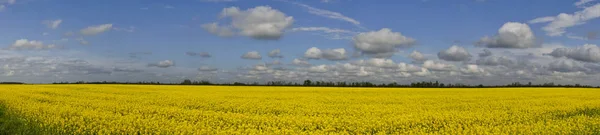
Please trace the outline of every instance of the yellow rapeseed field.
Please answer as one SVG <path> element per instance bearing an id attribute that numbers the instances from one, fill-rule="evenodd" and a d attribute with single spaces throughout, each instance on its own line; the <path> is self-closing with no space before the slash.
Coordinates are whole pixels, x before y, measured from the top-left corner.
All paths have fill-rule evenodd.
<path id="1" fill-rule="evenodd" d="M 3 105 L 7 116 L 16 117 L 40 134 L 220 134 L 600 134 L 600 89 L 568 88 L 484 88 L 480 89 L 442 88 L 331 88 L 305 87 L 237 87 L 215 86 L 167 86 L 145 85 L 1 85 L 0 90 L 0 101 Z"/>

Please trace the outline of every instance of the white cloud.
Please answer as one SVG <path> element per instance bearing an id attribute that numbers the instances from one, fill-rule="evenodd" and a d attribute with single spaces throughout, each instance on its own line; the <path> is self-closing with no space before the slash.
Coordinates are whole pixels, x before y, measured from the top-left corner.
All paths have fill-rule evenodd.
<path id="1" fill-rule="evenodd" d="M 18 39 L 20 40 L 16 40 L 12 45 L 8 47 L 8 49 L 15 50 L 34 50 L 51 49 L 59 47 L 53 44 L 48 45 L 44 45 L 43 42 L 39 41 L 24 39 Z"/>
<path id="2" fill-rule="evenodd" d="M 580 0 L 577 2 L 573 4 L 576 6 L 582 8 L 587 4 L 592 2 L 595 0 Z"/>
<path id="3" fill-rule="evenodd" d="M 171 67 L 176 65 L 175 64 L 173 61 L 169 60 L 163 60 L 165 61 L 161 61 L 157 63 L 152 63 L 147 65 L 150 67 L 154 67 L 165 68 Z"/>
<path id="4" fill-rule="evenodd" d="M 429 76 L 431 73 L 428 69 L 424 68 L 421 68 L 421 71 L 413 73 L 415 75 L 423 77 L 425 76 Z"/>
<path id="5" fill-rule="evenodd" d="M 250 51 L 252 52 L 248 52 L 241 56 L 242 59 L 251 59 L 258 60 L 262 59 L 262 56 L 258 53 L 260 52 L 254 51 Z"/>
<path id="6" fill-rule="evenodd" d="M 309 66 L 310 65 L 308 61 L 296 58 L 296 59 L 293 60 L 292 64 L 299 66 Z"/>
<path id="7" fill-rule="evenodd" d="M 372 58 L 368 60 L 367 59 L 366 64 L 367 64 L 371 66 L 383 68 L 397 68 L 398 66 L 394 61 L 390 59 L 378 58 Z"/>
<path id="8" fill-rule="evenodd" d="M 127 28 L 122 28 L 114 27 L 113 29 L 116 31 L 120 31 L 131 32 L 135 32 L 136 28 L 136 27 L 131 26 Z"/>
<path id="9" fill-rule="evenodd" d="M 262 65 L 255 65 L 253 69 L 251 70 L 260 71 L 266 71 L 270 69 L 264 64 L 260 64 Z"/>
<path id="10" fill-rule="evenodd" d="M 556 19 L 553 17 L 542 17 L 538 18 L 528 21 L 528 23 L 534 24 L 537 23 L 542 23 L 554 21 Z"/>
<path id="11" fill-rule="evenodd" d="M 95 35 L 108 31 L 112 28 L 113 24 L 102 24 L 100 25 L 90 26 L 81 30 L 80 31 L 81 34 L 86 35 Z"/>
<path id="12" fill-rule="evenodd" d="M 214 34 L 223 37 L 230 37 L 234 35 L 234 33 L 231 29 L 231 28 L 223 26 L 220 26 L 216 23 L 210 23 L 208 24 L 203 24 L 201 27 L 206 30 L 212 34 Z"/>
<path id="13" fill-rule="evenodd" d="M 347 59 L 346 50 L 343 48 L 339 48 L 335 49 L 331 49 L 323 50 L 322 57 L 323 58 L 329 60 L 345 60 Z"/>
<path id="14" fill-rule="evenodd" d="M 308 69 L 310 71 L 308 72 L 312 72 L 321 73 L 328 72 L 328 69 L 326 65 L 321 65 L 317 66 L 313 66 Z"/>
<path id="15" fill-rule="evenodd" d="M 46 20 L 42 22 L 42 23 L 48 27 L 48 28 L 55 29 L 59 27 L 59 26 L 62 22 L 62 20 L 60 19 L 56 20 Z"/>
<path id="16" fill-rule="evenodd" d="M 439 71 L 449 71 L 454 69 L 455 67 L 453 65 L 445 64 L 433 61 L 434 60 L 428 60 L 424 62 L 422 67 L 430 70 Z"/>
<path id="17" fill-rule="evenodd" d="M 411 64 L 401 63 L 400 63 L 396 66 L 398 67 L 398 71 L 405 72 L 416 72 L 421 71 L 421 67 L 416 66 Z"/>
<path id="18" fill-rule="evenodd" d="M 493 37 L 484 37 L 480 39 L 477 43 L 478 46 L 484 46 L 490 48 L 529 48 L 534 47 L 537 45 L 535 36 L 531 29 L 527 24 L 515 22 L 508 22 L 503 25 L 499 30 L 497 35 Z"/>
<path id="19" fill-rule="evenodd" d="M 500 65 L 508 67 L 514 66 L 515 63 L 509 57 L 505 56 L 491 56 L 487 57 L 484 57 L 477 60 L 476 63 L 479 65 L 496 66 Z"/>
<path id="20" fill-rule="evenodd" d="M 584 65 L 578 62 L 566 59 L 559 59 L 549 64 L 548 67 L 550 71 L 565 72 L 576 72 L 580 71 L 583 72 L 587 72 L 590 70 L 586 68 L 585 69 Z"/>
<path id="21" fill-rule="evenodd" d="M 232 27 L 239 31 L 240 34 L 256 39 L 263 40 L 276 40 L 280 39 L 283 35 L 285 30 L 293 24 L 294 20 L 292 16 L 287 16 L 283 13 L 278 10 L 272 8 L 268 6 L 260 6 L 248 9 L 244 11 L 241 10 L 237 7 L 232 7 L 223 9 L 220 15 L 220 18 L 231 18 L 231 27 Z M 227 34 L 228 32 L 227 28 L 219 26 L 215 23 L 211 24 L 205 24 L 203 27 L 212 33 L 219 35 L 233 35 L 231 34 Z"/>
<path id="22" fill-rule="evenodd" d="M 428 60 L 421 52 L 415 50 L 415 51 L 412 52 L 409 56 L 413 61 L 418 63 Z"/>
<path id="23" fill-rule="evenodd" d="M 356 35 L 358 33 L 348 30 L 334 28 L 322 27 L 299 27 L 297 28 L 293 28 L 292 31 L 295 32 L 299 32 L 303 31 L 310 32 L 316 32 L 315 35 L 319 35 L 329 39 L 338 40 L 345 40 L 352 39 L 352 36 Z"/>
<path id="24" fill-rule="evenodd" d="M 390 57 L 396 52 L 398 48 L 404 48 L 409 47 L 416 42 L 414 39 L 407 37 L 403 36 L 400 32 L 392 32 L 392 29 L 384 28 L 378 31 L 373 31 L 359 34 L 353 38 L 353 43 L 355 48 L 365 54 L 371 55 L 375 57 Z"/>
<path id="25" fill-rule="evenodd" d="M 554 17 L 550 16 L 551 17 L 541 17 L 530 21 L 530 23 L 544 23 L 549 22 L 549 24 L 548 24 L 542 28 L 546 33 L 549 36 L 561 36 L 565 33 L 567 28 L 573 27 L 579 25 L 585 24 L 587 21 L 598 18 L 600 17 L 600 4 L 596 4 L 596 5 L 584 8 L 583 10 L 575 12 L 576 13 L 571 14 L 565 13 L 561 13 L 558 15 Z"/>
<path id="26" fill-rule="evenodd" d="M 4 11 L 6 8 L 6 6 L 4 5 L 0 5 L 0 12 Z"/>
<path id="27" fill-rule="evenodd" d="M 282 56 L 281 53 L 280 49 L 277 49 L 270 51 L 268 54 L 269 57 L 274 58 L 283 58 L 283 54 Z"/>
<path id="28" fill-rule="evenodd" d="M 493 54 L 490 50 L 486 49 L 485 50 L 484 48 L 482 53 L 479 53 L 479 57 L 485 57 L 493 55 Z"/>
<path id="29" fill-rule="evenodd" d="M 467 67 L 466 68 L 462 68 L 461 71 L 462 73 L 469 74 L 484 74 L 485 72 L 485 70 L 481 68 L 480 68 L 476 65 L 467 65 Z"/>
<path id="30" fill-rule="evenodd" d="M 325 59 L 334 61 L 341 60 L 346 60 L 347 58 L 346 50 L 344 48 L 330 49 L 322 50 L 318 48 L 314 47 L 310 47 L 306 52 L 305 51 L 304 58 L 311 59 Z"/>
<path id="31" fill-rule="evenodd" d="M 305 4 L 297 3 L 293 3 L 295 4 L 305 8 L 309 10 L 307 11 L 312 14 L 328 18 L 339 20 L 351 23 L 358 26 L 358 25 L 362 24 L 360 22 L 352 18 L 346 16 L 340 13 L 322 9 L 319 9 Z"/>
<path id="32" fill-rule="evenodd" d="M 15 4 L 16 2 L 16 0 L 8 0 L 7 3 L 10 4 Z"/>
<path id="33" fill-rule="evenodd" d="M 588 40 L 588 37 L 584 37 L 571 34 L 567 34 L 566 37 L 570 39 L 583 40 Z"/>
<path id="34" fill-rule="evenodd" d="M 322 53 L 320 49 L 315 47 L 313 47 L 309 48 L 304 54 L 304 57 L 310 59 L 320 59 L 322 54 Z"/>
<path id="35" fill-rule="evenodd" d="M 472 56 L 467 50 L 462 47 L 454 45 L 452 46 L 446 50 L 444 50 L 438 53 L 438 57 L 443 60 L 450 61 L 468 61 L 470 60 Z"/>
<path id="36" fill-rule="evenodd" d="M 585 44 L 585 45 L 572 48 L 558 48 L 554 49 L 551 53 L 547 54 L 548 55 L 558 58 L 560 57 L 564 57 L 575 60 L 587 62 L 600 62 L 600 49 L 597 45 L 591 44 Z"/>

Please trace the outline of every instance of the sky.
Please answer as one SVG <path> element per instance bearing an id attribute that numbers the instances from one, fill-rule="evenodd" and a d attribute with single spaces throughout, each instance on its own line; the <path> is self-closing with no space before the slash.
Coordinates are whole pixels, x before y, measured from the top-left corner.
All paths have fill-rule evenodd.
<path id="1" fill-rule="evenodd" d="M 497 85 L 518 82 L 576 84 L 598 85 L 600 81 L 600 22 L 600 0 L 425 0 L 247 0 L 180 0 L 176 1 L 144 0 L 87 0 L 83 1 L 67 0 L 0 0 L 0 81 L 15 81 L 31 83 L 47 83 L 67 81 L 143 81 L 180 82 L 184 79 L 205 80 L 221 83 L 282 81 L 299 82 L 307 79 L 321 81 L 368 81 L 376 83 L 397 82 L 403 84 L 419 81 L 438 81 L 450 83 Z"/>

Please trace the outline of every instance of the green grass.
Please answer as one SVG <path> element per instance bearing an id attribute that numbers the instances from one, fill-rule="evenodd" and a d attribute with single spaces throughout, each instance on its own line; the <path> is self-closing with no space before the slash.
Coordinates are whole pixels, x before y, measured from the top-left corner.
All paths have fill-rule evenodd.
<path id="1" fill-rule="evenodd" d="M 41 133 L 41 130 L 35 126 L 27 124 L 26 120 L 20 118 L 10 113 L 7 107 L 0 101 L 0 135 L 36 135 Z"/>

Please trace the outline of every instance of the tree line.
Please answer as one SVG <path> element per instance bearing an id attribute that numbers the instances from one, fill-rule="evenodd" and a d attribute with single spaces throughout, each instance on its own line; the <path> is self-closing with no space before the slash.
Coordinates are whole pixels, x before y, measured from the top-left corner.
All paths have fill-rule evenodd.
<path id="1" fill-rule="evenodd" d="M 249 83 L 236 82 L 230 83 L 213 83 L 209 81 L 194 81 L 187 79 L 179 83 L 174 83 L 146 82 L 115 82 L 113 81 L 109 82 L 105 81 L 99 82 L 86 82 L 82 81 L 72 82 L 56 82 L 52 84 L 129 84 L 152 85 L 212 85 L 235 86 L 294 86 L 317 87 L 387 87 L 408 88 L 412 87 L 421 88 L 482 88 L 505 87 L 579 87 L 592 88 L 595 86 L 576 84 L 567 84 L 565 85 L 552 83 L 535 84 L 530 83 L 532 82 L 524 83 L 516 82 L 504 85 L 485 85 L 481 84 L 477 85 L 473 85 L 458 83 L 443 83 L 436 81 L 435 82 L 431 81 L 414 82 L 409 84 L 401 84 L 396 82 L 388 83 L 379 83 L 379 84 L 368 82 L 344 82 L 318 81 L 306 80 L 301 83 L 296 82 L 276 81 L 272 81 L 264 83 L 257 83 L 259 82 Z M 600 88 L 600 86 L 596 86 L 596 88 Z"/>

